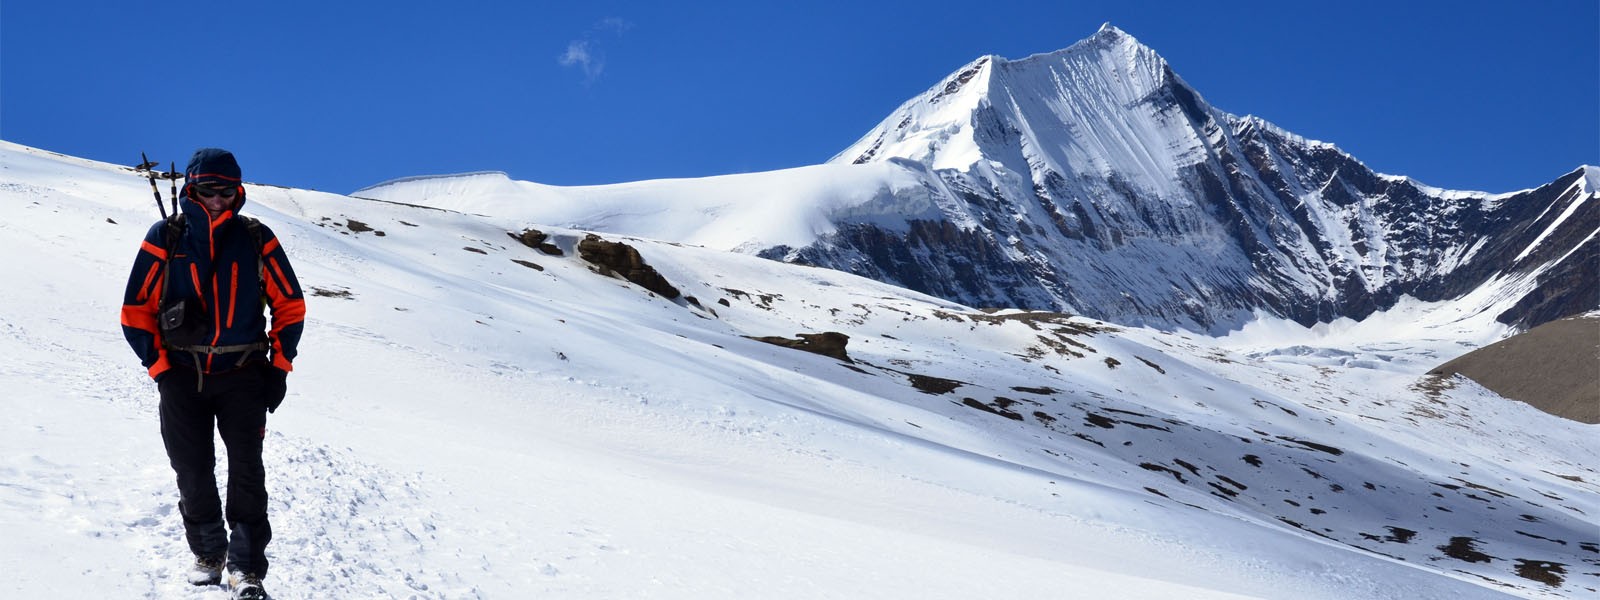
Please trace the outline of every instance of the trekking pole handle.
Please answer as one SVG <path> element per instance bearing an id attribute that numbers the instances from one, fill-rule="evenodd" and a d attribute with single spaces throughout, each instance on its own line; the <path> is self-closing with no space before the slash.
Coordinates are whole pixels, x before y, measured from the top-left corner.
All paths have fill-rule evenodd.
<path id="1" fill-rule="evenodd" d="M 156 182 L 156 176 L 154 170 L 147 170 L 148 176 L 148 180 L 151 186 L 155 201 L 164 220 L 167 218 L 167 213 Z M 147 165 L 151 164 L 144 152 L 141 152 L 142 165 Z"/>

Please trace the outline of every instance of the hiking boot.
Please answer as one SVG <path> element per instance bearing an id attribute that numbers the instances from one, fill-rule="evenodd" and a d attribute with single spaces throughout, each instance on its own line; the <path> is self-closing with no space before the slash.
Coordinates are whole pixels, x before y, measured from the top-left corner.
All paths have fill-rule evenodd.
<path id="1" fill-rule="evenodd" d="M 233 600 L 266 600 L 268 597 L 262 586 L 260 577 L 253 574 L 230 570 L 229 577 Z"/>
<path id="2" fill-rule="evenodd" d="M 197 556 L 191 568 L 186 574 L 186 578 L 189 583 L 198 586 L 215 585 L 220 583 L 224 562 L 224 557 L 201 557 Z"/>

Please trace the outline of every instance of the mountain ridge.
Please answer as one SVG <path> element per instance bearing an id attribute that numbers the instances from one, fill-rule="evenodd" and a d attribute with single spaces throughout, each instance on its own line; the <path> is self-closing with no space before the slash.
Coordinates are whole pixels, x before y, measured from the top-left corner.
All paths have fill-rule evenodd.
<path id="1" fill-rule="evenodd" d="M 1429 301 L 1456 298 L 1483 285 L 1503 290 L 1502 305 L 1480 306 L 1520 329 L 1594 308 L 1586 260 L 1600 250 L 1589 234 L 1600 229 L 1600 202 L 1592 202 L 1597 175 L 1580 166 L 1582 185 L 1572 186 L 1572 171 L 1545 185 L 1504 194 L 1446 190 L 1405 177 L 1377 173 L 1332 143 L 1306 139 L 1257 116 L 1240 117 L 1210 105 L 1155 51 L 1109 23 L 1089 38 L 1061 50 L 1012 61 L 993 55 L 979 56 L 904 104 L 822 166 L 673 182 L 676 205 L 649 197 L 659 186 L 624 184 L 575 188 L 539 187 L 532 200 L 485 208 L 543 222 L 733 249 L 773 259 L 842 270 L 970 305 L 1072 312 L 1119 323 L 1218 334 L 1239 328 L 1261 310 L 1309 325 L 1347 316 L 1360 319 L 1408 295 Z M 396 200 L 429 203 L 426 189 L 400 185 L 362 191 Z M 1522 255 L 1505 249 L 1533 249 L 1534 227 L 1546 232 L 1540 251 Z M 644 212 L 669 223 L 653 224 Z"/>
<path id="2" fill-rule="evenodd" d="M 1029 242 L 1030 227 L 994 223 L 963 243 L 963 252 L 987 246 L 979 255 L 999 253 L 1001 239 L 1028 245 L 1007 261 L 986 261 L 983 271 L 1003 273 L 1018 261 L 1040 265 L 1030 286 L 1027 274 L 1001 274 L 1003 286 L 1034 290 L 1020 294 L 931 284 L 919 273 L 949 271 L 952 265 L 861 264 L 858 254 L 876 254 L 877 236 L 869 233 L 768 256 L 829 266 L 839 265 L 973 304 L 1074 310 L 1124 323 L 1147 323 L 1216 332 L 1237 327 L 1242 313 L 1262 305 L 1307 325 L 1347 314 L 1359 318 L 1407 293 L 1437 300 L 1431 280 L 1451 277 L 1389 260 L 1390 251 L 1413 255 L 1437 244 L 1429 264 L 1472 256 L 1474 249 L 1452 222 L 1456 247 L 1443 247 L 1431 232 L 1407 233 L 1404 224 L 1464 211 L 1473 212 L 1519 193 L 1496 195 L 1433 188 L 1407 177 L 1379 175 L 1334 144 L 1306 139 L 1257 116 L 1238 117 L 1209 105 L 1157 53 L 1110 26 L 1064 51 L 1030 56 L 1025 67 L 1049 71 L 1049 82 L 1062 82 L 1061 70 L 1077 76 L 1080 86 L 1020 95 L 1043 99 L 1057 109 L 1028 111 L 1005 84 L 1010 116 L 998 100 L 979 101 L 970 121 L 999 123 L 950 144 L 961 161 L 944 160 L 934 145 L 901 156 L 926 163 L 956 187 L 972 191 L 967 200 L 985 212 L 1011 212 L 1020 223 L 1054 223 L 1059 239 Z M 1191 257 L 1178 267 L 1186 274 L 1162 276 L 1173 292 L 1116 277 L 1063 274 L 1069 270 L 1105 271 L 1129 262 L 1160 263 L 1162 252 L 1128 252 L 1130 260 L 1076 261 L 1086 253 L 1114 254 L 1129 237 L 1168 236 L 1171 248 Z M 883 160 L 900 148 L 888 134 L 891 122 L 904 131 L 918 101 L 913 99 L 850 149 L 871 143 L 873 151 L 852 160 Z M 1159 72 L 1107 110 L 1106 81 L 1139 81 L 1118 68 Z M 1247 256 L 1208 253 L 1180 236 L 1217 237 L 1221 232 Z M 1481 263 L 1463 271 L 1453 291 L 1495 281 L 1494 269 Z M 1513 307 L 1503 318 L 1521 327 L 1535 325 L 1551 311 L 1526 314 Z M 1118 63 L 1084 76 L 1078 65 L 1053 63 L 1096 57 L 1103 64 Z M 1038 136 L 1039 124 L 1065 115 L 1100 115 L 1080 120 L 1061 118 L 1054 136 Z M 1548 198 L 1547 185 L 1520 192 L 1577 208 L 1585 199 Z M 1028 80 L 1021 61 L 996 62 L 995 71 Z M 1109 287 L 1142 299 L 1131 303 L 1081 290 Z M 1570 314 L 1589 308 L 1586 297 L 1567 297 L 1568 304 L 1554 311 Z M 967 163 L 973 145 L 990 164 L 974 161 L 970 168 L 940 169 L 940 165 Z M 1195 281 L 1187 273 L 1204 274 L 1220 260 L 1233 263 Z M 1193 310 L 1194 305 L 1217 305 L 1220 298 L 1223 308 Z M 1142 121 L 1155 126 L 1141 130 L 1127 124 Z M 1474 213 L 1466 221 L 1497 221 Z M 1581 220 L 1593 223 L 1592 204 Z M 937 86 L 918 98 L 937 97 Z M 1396 203 L 1413 205 L 1409 211 L 1394 209 Z M 909 237 L 887 243 L 921 243 Z M 1084 146 L 1099 148 L 1094 152 L 1074 153 Z M 982 132 L 1001 131 L 985 142 Z"/>

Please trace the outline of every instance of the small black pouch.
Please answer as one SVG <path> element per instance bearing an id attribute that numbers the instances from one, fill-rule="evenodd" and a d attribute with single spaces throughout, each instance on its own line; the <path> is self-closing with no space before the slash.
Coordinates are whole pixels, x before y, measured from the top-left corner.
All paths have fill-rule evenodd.
<path id="1" fill-rule="evenodd" d="M 160 325 L 165 344 L 170 347 L 182 347 L 203 345 L 205 341 L 206 325 L 206 316 L 197 303 L 189 303 L 186 299 L 177 301 L 163 309 L 160 314 Z"/>

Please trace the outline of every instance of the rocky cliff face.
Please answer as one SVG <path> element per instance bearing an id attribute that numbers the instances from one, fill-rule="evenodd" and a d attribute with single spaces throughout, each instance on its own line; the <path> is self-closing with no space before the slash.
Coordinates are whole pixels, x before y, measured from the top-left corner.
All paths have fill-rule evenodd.
<path id="1" fill-rule="evenodd" d="M 1259 310 L 1308 324 L 1343 317 L 1360 319 L 1408 294 L 1424 300 L 1454 299 L 1489 285 L 1501 291 L 1502 322 L 1528 327 L 1600 305 L 1596 268 L 1600 215 L 1594 167 L 1584 167 L 1537 189 L 1501 195 L 1440 190 L 1400 177 L 1379 175 L 1332 145 L 1303 139 L 1255 117 L 1238 117 L 1209 106 L 1154 51 L 1109 25 L 1090 38 L 1059 52 L 1010 61 L 994 56 L 979 58 L 904 106 L 831 162 L 853 164 L 891 161 L 921 172 L 941 216 L 908 218 L 903 228 L 837 218 L 837 230 L 805 247 L 768 247 L 762 256 L 844 270 L 968 304 L 1068 311 L 1122 323 L 1216 332 L 1238 326 Z"/>

